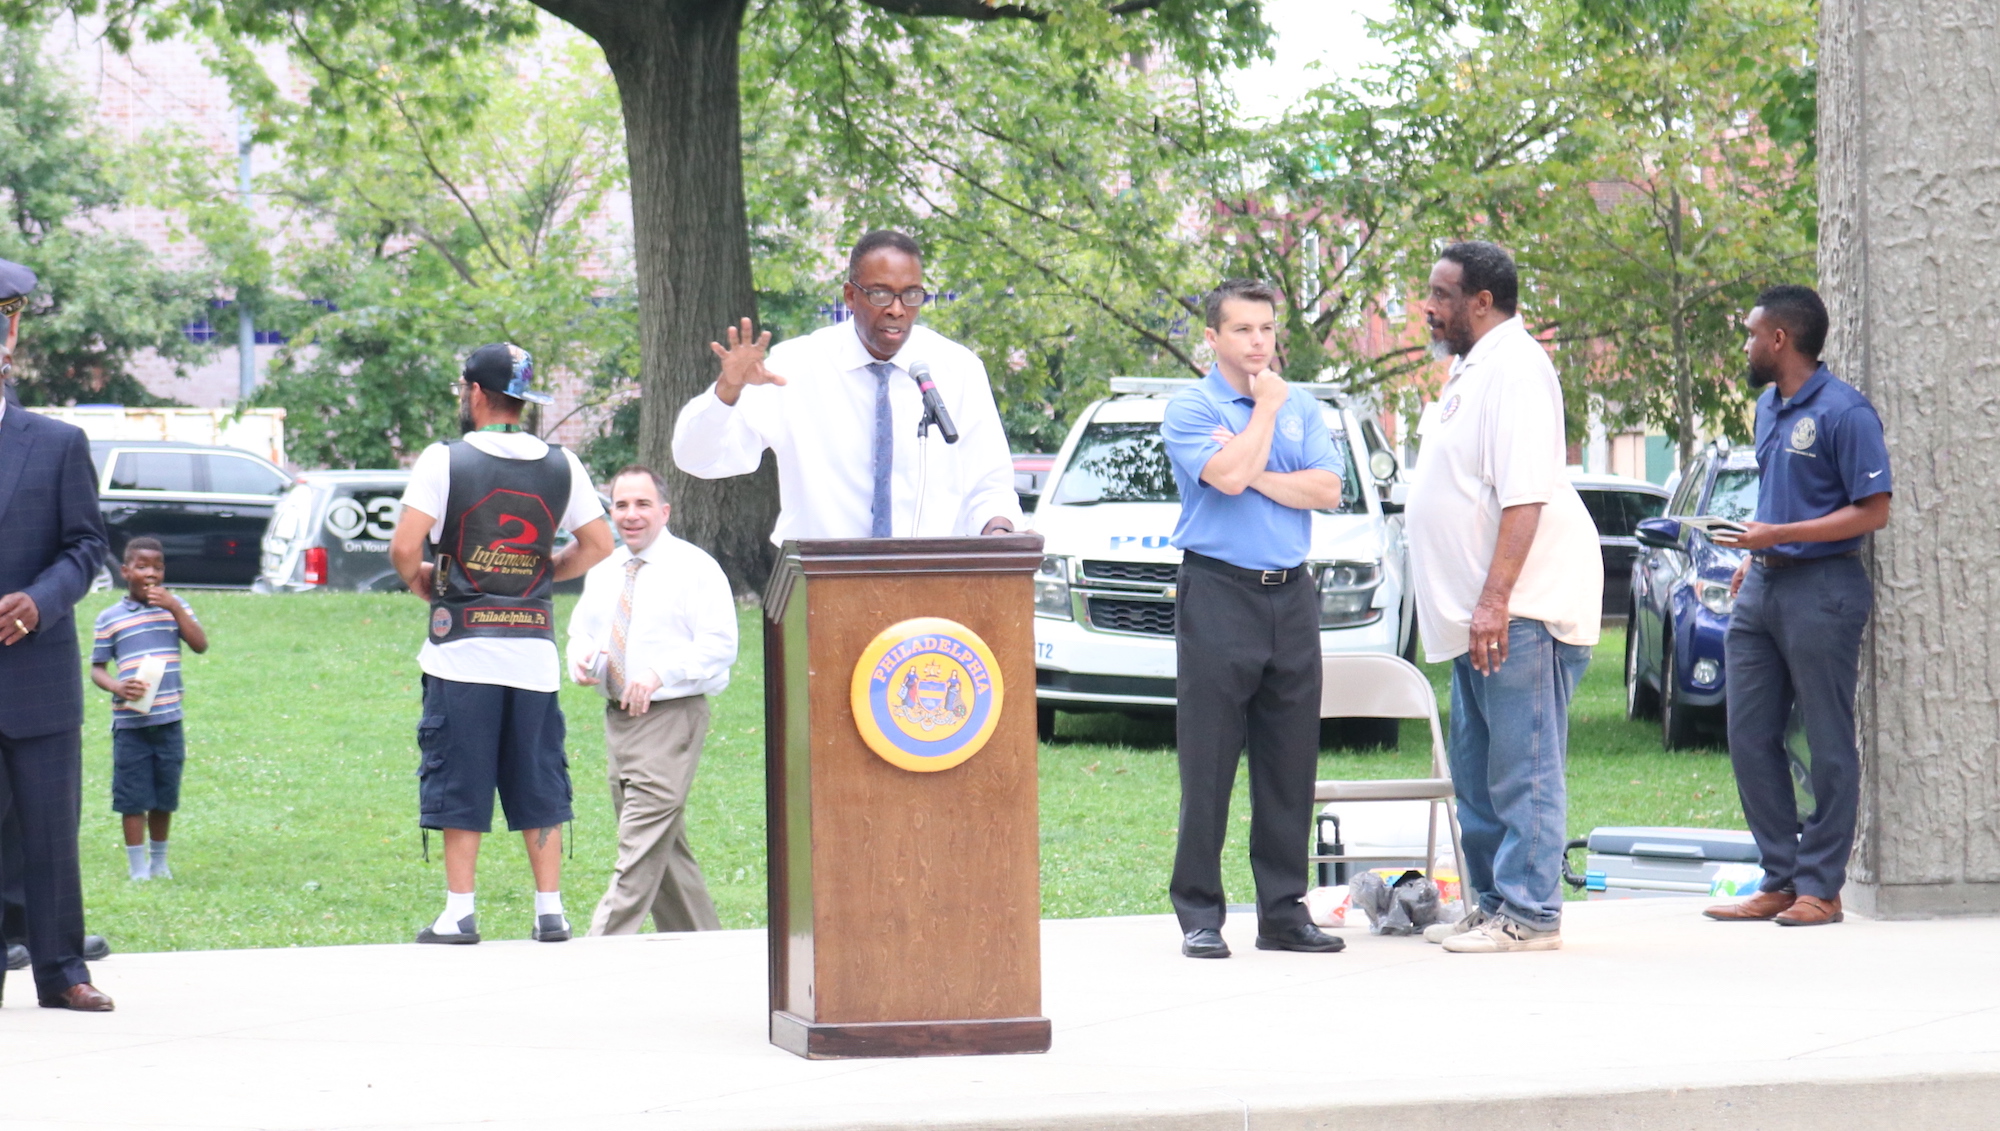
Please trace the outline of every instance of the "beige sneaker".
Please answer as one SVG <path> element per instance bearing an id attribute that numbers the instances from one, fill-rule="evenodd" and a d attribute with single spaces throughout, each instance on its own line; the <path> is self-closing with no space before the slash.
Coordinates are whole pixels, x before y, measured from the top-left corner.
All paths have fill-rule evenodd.
<path id="1" fill-rule="evenodd" d="M 1455 953 L 1492 953 L 1522 951 L 1554 950 L 1561 947 L 1560 929 L 1536 930 L 1514 921 L 1503 915 L 1495 915 L 1479 928 L 1445 939 L 1442 943 L 1444 950 Z"/>
<path id="2" fill-rule="evenodd" d="M 1434 923 L 1425 928 L 1423 934 L 1425 941 L 1435 944 L 1440 944 L 1450 938 L 1478 928 L 1488 920 L 1483 910 L 1475 906 L 1472 910 L 1453 923 Z"/>

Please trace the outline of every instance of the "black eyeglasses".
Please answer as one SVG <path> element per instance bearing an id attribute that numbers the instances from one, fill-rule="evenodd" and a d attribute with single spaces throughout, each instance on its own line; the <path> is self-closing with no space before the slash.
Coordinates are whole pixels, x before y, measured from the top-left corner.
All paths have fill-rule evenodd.
<path id="1" fill-rule="evenodd" d="M 856 287 L 871 305 L 880 308 L 886 308 L 899 298 L 907 308 L 914 309 L 919 308 L 929 301 L 932 295 L 921 287 L 911 287 L 899 292 L 886 288 L 872 288 L 862 287 L 856 282 Z"/>

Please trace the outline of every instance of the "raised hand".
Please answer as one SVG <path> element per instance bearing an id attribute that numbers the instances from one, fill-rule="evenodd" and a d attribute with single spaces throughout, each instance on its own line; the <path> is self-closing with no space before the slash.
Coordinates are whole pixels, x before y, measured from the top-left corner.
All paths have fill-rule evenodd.
<path id="1" fill-rule="evenodd" d="M 740 326 L 731 326 L 726 329 L 727 348 L 713 340 L 709 347 L 722 363 L 717 382 L 717 397 L 726 404 L 734 406 L 743 386 L 766 384 L 785 385 L 785 379 L 767 368 L 764 363 L 771 336 L 768 330 L 753 337 L 752 321 L 746 317 L 740 320 Z"/>

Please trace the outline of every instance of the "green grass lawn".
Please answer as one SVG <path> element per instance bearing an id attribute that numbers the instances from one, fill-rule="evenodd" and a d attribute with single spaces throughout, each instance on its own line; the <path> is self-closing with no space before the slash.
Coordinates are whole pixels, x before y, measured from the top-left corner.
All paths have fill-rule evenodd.
<path id="1" fill-rule="evenodd" d="M 188 768 L 173 837 L 173 881 L 127 882 L 117 818 L 109 809 L 109 700 L 91 688 L 85 733 L 83 868 L 89 927 L 124 951 L 405 941 L 441 907 L 443 879 L 437 839 L 425 861 L 416 818 L 417 650 L 425 622 L 421 606 L 402 594 L 276 597 L 196 592 L 186 594 L 212 636 L 208 655 L 186 655 Z M 1064 715 L 1041 757 L 1043 907 L 1051 918 L 1165 912 L 1178 794 L 1170 724 L 1105 715 Z M 1608 632 L 1574 705 L 1571 739 L 1571 830 L 1610 824 L 1679 824 L 1742 828 L 1727 758 L 1713 751 L 1665 754 L 1655 727 L 1625 722 L 1618 664 L 1623 637 Z M 764 919 L 761 639 L 755 609 L 744 610 L 743 655 L 730 689 L 719 698 L 690 813 L 691 838 L 726 926 L 758 926 Z M 571 920 L 586 921 L 607 880 L 615 852 L 615 824 L 603 776 L 602 702 L 592 690 L 563 687 L 577 814 L 564 887 Z M 503 832 L 490 839 L 479 880 L 481 930 L 499 938 L 527 935 L 532 889 L 517 838 Z M 1398 752 L 1322 754 L 1322 777 L 1390 777 L 1424 772 L 1423 728 L 1409 724 Z M 1234 835 L 1224 858 L 1231 900 L 1251 899 L 1245 847 L 1247 807 L 1240 778 Z M 77 610 L 86 635 L 94 617 L 116 594 L 92 594 Z"/>

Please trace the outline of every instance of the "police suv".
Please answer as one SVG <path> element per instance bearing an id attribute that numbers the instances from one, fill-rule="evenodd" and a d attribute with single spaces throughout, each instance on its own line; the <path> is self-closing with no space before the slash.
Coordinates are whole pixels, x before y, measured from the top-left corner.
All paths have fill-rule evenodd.
<path id="1" fill-rule="evenodd" d="M 1029 523 L 1045 537 L 1045 555 L 1035 585 L 1038 732 L 1052 738 L 1057 710 L 1143 713 L 1171 710 L 1176 703 L 1175 598 L 1180 551 L 1168 544 L 1180 512 L 1178 492 L 1159 429 L 1169 399 L 1193 380 L 1113 378 L 1112 396 L 1085 409 L 1062 445 Z M 1314 512 L 1310 562 L 1318 591 L 1323 653 L 1377 652 L 1415 656 L 1415 626 L 1400 502 L 1390 500 L 1400 465 L 1378 423 L 1326 386 L 1306 386 L 1319 399 L 1342 469 L 1343 499 L 1338 509 Z M 1397 731 L 1395 720 L 1360 720 L 1346 724 L 1336 740 L 1348 745 L 1393 745 Z"/>

